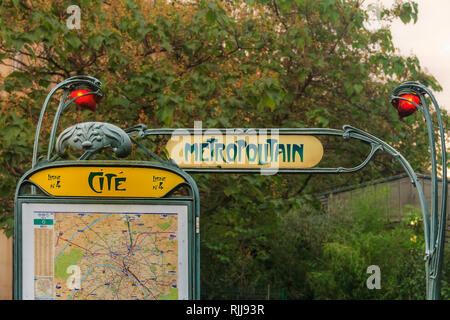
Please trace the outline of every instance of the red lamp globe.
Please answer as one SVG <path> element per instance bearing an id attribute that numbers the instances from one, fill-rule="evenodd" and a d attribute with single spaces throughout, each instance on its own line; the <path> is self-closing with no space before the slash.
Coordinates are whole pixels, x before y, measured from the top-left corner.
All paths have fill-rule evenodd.
<path id="1" fill-rule="evenodd" d="M 88 93 L 91 93 L 92 91 L 85 89 L 78 89 L 71 92 L 71 97 L 72 99 L 79 98 L 75 100 L 75 103 L 81 107 L 87 108 L 93 111 L 97 110 L 96 109 L 96 105 L 98 98 L 95 94 L 89 94 L 91 95 L 82 96 Z"/>
<path id="2" fill-rule="evenodd" d="M 408 101 L 401 99 L 397 99 L 393 101 L 393 105 L 397 110 L 400 119 L 408 116 L 412 114 L 417 110 L 416 106 L 412 103 L 410 102 L 413 102 L 421 106 L 420 97 L 414 94 L 401 94 L 399 97 L 403 98 L 408 100 Z"/>

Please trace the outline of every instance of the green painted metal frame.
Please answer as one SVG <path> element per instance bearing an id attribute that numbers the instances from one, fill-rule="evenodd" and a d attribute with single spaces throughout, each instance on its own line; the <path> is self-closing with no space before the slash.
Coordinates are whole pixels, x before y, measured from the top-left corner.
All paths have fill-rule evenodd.
<path id="1" fill-rule="evenodd" d="M 60 118 L 63 112 L 67 110 L 71 103 L 83 97 L 90 95 L 96 95 L 100 97 L 102 96 L 101 87 L 102 83 L 96 78 L 88 76 L 74 76 L 59 83 L 53 88 L 47 96 L 42 107 L 36 130 L 36 131 L 33 149 L 32 165 L 33 169 L 37 164 L 38 159 L 37 159 L 39 139 L 42 124 L 48 104 L 49 104 L 54 94 L 60 90 L 63 90 L 62 96 L 59 103 L 54 119 L 50 136 L 47 160 L 50 161 L 50 156 L 53 149 L 56 132 Z M 74 89 L 81 86 L 90 88 L 92 92 L 84 94 L 81 96 L 67 100 L 69 93 Z"/>
<path id="2" fill-rule="evenodd" d="M 317 136 L 324 135 L 341 137 L 347 140 L 353 138 L 364 142 L 370 144 L 371 149 L 365 160 L 357 166 L 350 168 L 339 167 L 337 168 L 322 168 L 318 167 L 302 169 L 278 168 L 277 173 L 349 173 L 358 171 L 365 167 L 370 161 L 377 151 L 381 149 L 382 141 L 371 136 L 363 131 L 348 125 L 345 125 L 342 130 L 326 128 L 253 128 L 247 133 L 241 135 L 257 135 L 263 132 L 264 134 L 295 135 L 312 135 Z M 230 129 L 221 128 L 207 129 L 194 129 L 190 128 L 186 129 L 166 129 L 144 129 L 142 136 L 144 137 L 152 135 L 175 135 L 210 134 L 214 131 L 223 134 L 230 133 Z M 186 172 L 199 173 L 261 173 L 261 168 L 229 168 L 211 167 L 209 168 L 183 168 Z M 246 129 L 239 128 L 238 130 L 244 132 Z"/>
<path id="3" fill-rule="evenodd" d="M 24 182 L 23 178 L 29 176 L 30 173 L 56 163 L 64 163 L 70 166 L 70 162 L 54 162 L 58 157 L 52 156 L 52 152 L 55 146 L 56 134 L 61 115 L 67 110 L 74 101 L 85 96 L 90 95 L 102 96 L 101 88 L 102 84 L 97 78 L 81 75 L 69 78 L 57 84 L 48 94 L 43 104 L 37 126 L 36 131 L 33 149 L 32 164 L 32 169 L 24 175 L 17 186 L 15 198 L 15 217 L 20 214 L 18 211 L 18 201 L 23 198 L 19 193 L 21 187 Z M 200 214 L 200 200 L 198 188 L 195 182 L 189 174 L 179 168 L 171 162 L 166 162 L 145 147 L 132 140 L 135 144 L 159 162 L 135 162 L 125 161 L 115 162 L 114 165 L 134 165 L 165 169 L 181 175 L 186 181 L 191 193 L 193 203 L 192 208 L 195 218 L 195 240 L 192 247 L 194 251 L 192 255 L 193 259 L 191 267 L 194 273 L 190 280 L 193 287 L 192 299 L 200 299 L 200 236 L 199 232 Z M 38 159 L 38 152 L 39 138 L 46 109 L 52 98 L 59 90 L 63 91 L 55 114 L 49 140 L 47 155 L 46 159 L 42 158 Z M 82 87 L 88 88 L 92 91 L 76 98 L 68 99 L 69 93 L 73 90 Z M 95 153 L 86 152 L 82 157 L 83 161 L 75 162 L 79 165 Z M 37 186 L 31 186 L 32 197 L 35 197 Z M 95 201 L 101 202 L 105 200 L 104 198 L 91 198 Z M 14 249 L 16 259 L 18 252 L 17 243 Z M 167 198 L 162 198 L 157 201 L 163 201 L 167 201 Z M 15 220 L 15 230 L 16 232 L 18 227 Z M 94 162 L 89 161 L 89 164 L 94 164 Z M 124 199 L 129 202 L 132 199 Z M 17 269 L 14 274 L 17 276 Z M 15 244 L 17 231 L 15 234 Z M 132 202 L 135 203 L 135 197 Z M 55 199 L 51 197 L 47 199 Z M 77 198 L 69 198 L 75 200 Z"/>
<path id="4" fill-rule="evenodd" d="M 422 84 L 417 82 L 405 82 L 393 90 L 390 98 L 391 102 L 400 100 L 404 100 L 411 103 L 424 115 L 427 128 L 431 158 L 431 175 L 432 183 L 431 206 L 431 214 L 429 218 L 428 235 L 426 233 L 426 239 L 428 243 L 426 256 L 427 292 L 427 298 L 433 300 L 440 299 L 441 289 L 441 282 L 445 241 L 445 232 L 447 217 L 446 213 L 447 209 L 448 179 L 447 174 L 447 152 L 445 138 L 445 131 L 439 106 L 432 92 Z M 430 107 L 426 99 L 427 95 L 431 101 L 436 115 L 441 147 L 442 169 L 441 175 L 442 181 L 441 203 L 440 210 L 438 204 L 439 199 L 438 188 L 438 181 L 436 143 Z M 401 97 L 402 94 L 413 94 L 419 96 L 420 100 L 420 105 Z"/>
<path id="5" fill-rule="evenodd" d="M 189 280 L 189 298 L 198 300 L 200 297 L 200 239 L 199 228 L 200 206 L 198 189 L 194 180 L 185 172 L 169 164 L 162 164 L 158 162 L 126 161 L 57 161 L 40 166 L 30 170 L 21 178 L 17 186 L 15 198 L 14 268 L 13 272 L 14 276 L 14 285 L 13 289 L 14 299 L 22 299 L 22 230 L 21 226 L 22 218 L 22 203 L 58 203 L 81 204 L 93 203 L 102 204 L 133 204 L 186 205 L 188 208 L 188 248 L 190 249 L 188 266 Z M 50 195 L 28 180 L 30 176 L 39 171 L 44 169 L 60 167 L 74 167 L 72 166 L 131 167 L 154 168 L 172 172 L 179 175 L 184 178 L 187 183 L 183 184 L 189 188 L 190 195 L 173 197 L 169 196 L 160 198 L 136 198 L 122 197 L 118 198 L 114 197 L 59 197 Z M 40 189 L 43 195 L 37 194 L 33 191 L 27 194 L 22 193 L 22 188 L 27 185 L 31 185 L 35 188 Z M 181 187 L 178 184 L 174 189 Z"/>
<path id="6" fill-rule="evenodd" d="M 320 168 L 298 169 L 285 169 L 281 168 L 276 172 L 283 173 L 302 173 L 325 174 L 350 173 L 358 171 L 364 168 L 378 151 L 385 151 L 399 161 L 408 175 L 412 183 L 416 188 L 419 196 L 424 224 L 425 244 L 426 278 L 427 287 L 426 298 L 432 300 L 440 299 L 439 291 L 440 277 L 436 277 L 442 273 L 442 262 L 445 231 L 445 216 L 446 196 L 443 196 L 442 201 L 441 219 L 444 223 L 440 223 L 439 228 L 439 238 L 435 239 L 432 231 L 438 223 L 433 215 L 430 217 L 425 196 L 416 174 L 407 160 L 394 148 L 380 139 L 364 131 L 345 124 L 342 130 L 324 128 L 300 129 L 283 129 L 279 128 L 267 129 L 252 129 L 251 134 L 257 134 L 261 131 L 274 130 L 278 131 L 280 135 L 288 135 L 292 134 L 303 135 L 323 135 L 340 136 L 344 139 L 355 139 L 361 141 L 370 145 L 371 149 L 365 160 L 357 166 L 350 168 Z M 185 168 L 185 171 L 196 173 L 211 173 L 215 172 L 228 173 L 261 173 L 261 169 L 221 168 Z M 183 131 L 176 129 L 145 129 L 143 135 L 162 135 L 183 134 Z M 228 129 L 185 129 L 185 134 L 206 134 L 214 130 L 225 134 Z M 436 199 L 438 194 L 433 191 L 432 198 Z M 443 195 L 446 195 L 446 187 L 443 186 Z M 447 180 L 444 179 L 443 184 L 446 186 Z M 436 178 L 432 181 L 436 182 Z"/>
<path id="7" fill-rule="evenodd" d="M 405 82 L 398 87 L 391 93 L 391 100 L 407 100 L 399 96 L 404 93 L 411 93 L 419 95 L 422 106 L 412 102 L 425 116 L 430 145 L 432 172 L 432 195 L 431 216 L 429 213 L 424 193 L 415 173 L 408 161 L 395 149 L 380 139 L 362 130 L 346 125 L 341 130 L 325 128 L 297 129 L 275 128 L 252 129 L 251 134 L 256 134 L 260 132 L 275 131 L 281 135 L 295 134 L 300 135 L 318 135 L 339 136 L 346 140 L 355 139 L 369 144 L 371 149 L 365 160 L 357 166 L 350 168 L 324 168 L 292 169 L 280 168 L 275 172 L 282 173 L 311 173 L 324 174 L 349 173 L 361 170 L 368 164 L 377 151 L 385 151 L 399 161 L 415 186 L 419 195 L 424 224 L 425 244 L 426 277 L 427 289 L 426 295 L 427 299 L 435 300 L 440 298 L 440 285 L 445 238 L 447 183 L 447 163 L 444 131 L 438 104 L 431 91 L 421 84 L 414 82 Z M 42 108 L 36 132 L 33 154 L 32 168 L 40 167 L 56 159 L 51 155 L 54 147 L 57 126 L 61 115 L 76 98 L 67 101 L 68 93 L 77 86 L 84 85 L 94 90 L 90 94 L 101 95 L 101 82 L 94 78 L 85 76 L 76 76 L 63 81 L 53 88 L 47 97 Z M 185 172 L 200 173 L 261 173 L 261 169 L 249 168 L 188 168 L 181 170 L 172 160 L 165 161 L 131 137 L 136 134 L 141 138 L 154 135 L 167 135 L 180 134 L 180 129 L 165 128 L 161 129 L 147 129 L 145 125 L 141 124 L 125 130 L 133 143 L 159 162 L 159 164 L 178 172 L 183 175 L 192 188 L 194 199 L 196 221 L 200 216 L 198 189 L 194 180 Z M 39 136 L 45 110 L 51 98 L 59 88 L 64 90 L 54 119 L 46 161 L 37 159 Z M 440 214 L 438 214 L 437 171 L 436 146 L 432 121 L 425 95 L 429 95 L 436 112 L 441 140 L 442 156 L 442 176 L 443 180 L 441 206 Z M 229 133 L 231 129 L 193 129 L 182 129 L 183 134 L 189 135 L 196 134 L 204 134 L 214 130 L 223 134 Z M 200 254 L 196 254 L 196 299 L 200 297 L 200 278 L 199 274 Z M 199 234 L 196 238 L 196 249 L 198 253 L 200 249 Z M 89 158 L 85 154 L 83 159 Z"/>

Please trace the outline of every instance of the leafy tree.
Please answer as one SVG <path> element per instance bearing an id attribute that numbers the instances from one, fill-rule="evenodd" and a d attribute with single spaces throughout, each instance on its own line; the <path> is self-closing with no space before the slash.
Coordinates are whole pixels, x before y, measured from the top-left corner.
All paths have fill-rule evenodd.
<path id="1" fill-rule="evenodd" d="M 421 81 L 435 90 L 441 89 L 436 80 L 422 70 L 416 56 L 403 57 L 396 54 L 389 28 L 373 29 L 367 27 L 369 17 L 360 0 L 333 0 L 161 1 L 125 0 L 119 1 L 5 0 L 0 3 L 0 59 L 4 65 L 16 64 L 18 69 L 0 80 L 0 90 L 5 91 L 1 101 L 0 124 L 0 176 L 1 226 L 11 235 L 14 189 L 19 177 L 30 167 L 32 139 L 41 106 L 50 88 L 56 83 L 70 76 L 87 73 L 103 81 L 104 97 L 96 113 L 74 109 L 63 117 L 61 128 L 86 119 L 110 122 L 125 128 L 140 122 L 150 127 L 193 127 L 193 120 L 202 120 L 204 127 L 339 127 L 350 124 L 370 132 L 400 149 L 415 169 L 428 168 L 428 155 L 425 130 L 419 114 L 400 122 L 388 100 L 390 92 L 399 82 L 412 79 Z M 321 190 L 392 174 L 403 170 L 391 159 L 380 155 L 368 168 L 358 174 L 328 177 L 279 175 L 275 177 L 200 175 L 195 177 L 201 189 L 202 207 L 202 281 L 208 282 L 215 267 L 215 262 L 219 261 L 226 281 L 252 287 L 265 276 L 256 267 L 263 263 L 270 263 L 268 255 L 274 225 L 279 223 L 278 212 L 287 212 L 295 206 L 300 196 Z M 355 166 L 367 150 L 356 144 L 331 139 L 324 142 L 327 154 L 322 166 Z M 387 21 L 399 18 L 406 23 L 417 20 L 417 5 L 411 1 L 403 1 L 381 11 L 380 20 Z M 69 30 L 65 24 L 69 16 L 65 9 L 76 3 L 81 9 L 81 30 Z M 55 102 L 45 116 L 40 152 L 44 152 L 55 109 Z M 158 149 L 162 141 L 149 141 L 151 148 Z"/>

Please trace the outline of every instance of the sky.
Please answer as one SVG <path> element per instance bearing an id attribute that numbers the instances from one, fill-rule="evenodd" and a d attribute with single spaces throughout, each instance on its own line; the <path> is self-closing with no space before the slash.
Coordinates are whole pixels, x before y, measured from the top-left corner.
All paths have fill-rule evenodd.
<path id="1" fill-rule="evenodd" d="M 390 27 L 393 42 L 400 54 L 406 56 L 413 55 L 417 56 L 423 69 L 435 77 L 443 89 L 441 92 L 433 92 L 441 109 L 446 109 L 450 114 L 450 0 L 414 0 L 418 5 L 418 19 L 416 23 L 411 22 L 407 24 L 402 23 L 400 19 L 395 20 Z M 388 8 L 390 8 L 397 0 L 368 0 L 365 5 L 375 4 L 379 3 Z M 448 132 L 446 140 L 450 142 Z M 448 176 L 450 179 L 450 172 L 448 172 Z"/>
<path id="2" fill-rule="evenodd" d="M 419 15 L 416 23 L 403 24 L 400 19 L 393 22 L 391 26 L 391 31 L 394 44 L 399 50 L 400 54 L 408 56 L 412 54 L 417 56 L 423 69 L 434 76 L 438 81 L 443 89 L 443 91 L 434 93 L 440 107 L 444 108 L 450 112 L 450 0 L 414 0 L 418 5 Z M 395 0 L 373 0 L 367 3 L 376 3 L 378 2 L 387 7 L 391 7 Z"/>

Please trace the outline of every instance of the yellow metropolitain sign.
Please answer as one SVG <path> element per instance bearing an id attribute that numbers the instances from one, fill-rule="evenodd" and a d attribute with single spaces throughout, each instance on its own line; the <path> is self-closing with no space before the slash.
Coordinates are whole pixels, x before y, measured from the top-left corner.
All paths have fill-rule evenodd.
<path id="1" fill-rule="evenodd" d="M 170 171 L 153 168 L 131 167 L 113 167 L 91 166 L 68 166 L 66 167 L 54 167 L 41 170 L 35 173 L 28 179 L 39 186 L 48 193 L 55 196 L 107 197 L 161 197 L 168 193 L 176 186 L 185 181 L 182 177 Z"/>
<path id="2" fill-rule="evenodd" d="M 311 168 L 317 165 L 321 160 L 323 156 L 323 147 L 319 139 L 313 136 L 307 135 L 262 135 L 258 134 L 252 135 L 232 135 L 229 134 L 225 135 L 173 135 L 166 146 L 169 155 L 181 168 L 211 168 L 215 167 L 224 168 Z"/>

